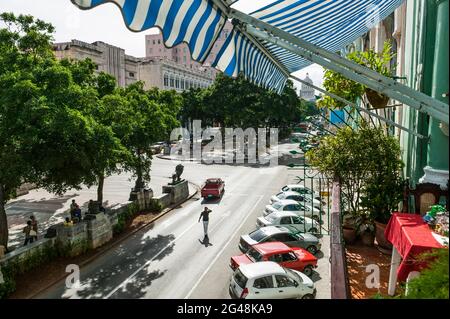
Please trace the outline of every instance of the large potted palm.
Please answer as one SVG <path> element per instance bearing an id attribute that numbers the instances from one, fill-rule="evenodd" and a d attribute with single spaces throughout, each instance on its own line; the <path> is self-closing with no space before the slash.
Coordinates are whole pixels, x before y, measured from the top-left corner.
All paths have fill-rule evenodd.
<path id="1" fill-rule="evenodd" d="M 378 152 L 372 152 L 373 156 L 376 156 L 372 162 L 373 167 L 372 172 L 366 181 L 362 193 L 361 206 L 370 213 L 370 218 L 375 222 L 375 234 L 378 247 L 389 250 L 392 250 L 392 244 L 385 239 L 384 232 L 387 224 L 393 212 L 397 210 L 403 196 L 404 182 L 401 173 L 404 165 L 400 158 L 401 154 L 399 143 L 395 138 L 380 131 L 379 133 L 372 136 L 374 147 L 378 148 Z"/>

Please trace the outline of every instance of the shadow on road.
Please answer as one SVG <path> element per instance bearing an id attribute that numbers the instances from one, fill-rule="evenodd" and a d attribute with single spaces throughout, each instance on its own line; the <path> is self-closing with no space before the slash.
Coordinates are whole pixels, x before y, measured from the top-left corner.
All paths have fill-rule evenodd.
<path id="1" fill-rule="evenodd" d="M 199 242 L 207 248 L 208 247 L 213 245 L 214 244 L 210 243 L 208 235 L 207 237 L 206 235 L 203 239 L 203 241 L 199 239 Z"/>
<path id="2" fill-rule="evenodd" d="M 171 243 L 176 237 L 172 234 L 165 236 L 159 235 L 155 237 L 149 237 L 141 239 L 141 243 L 132 247 L 121 245 L 114 250 L 114 254 L 108 254 L 97 260 L 100 267 L 96 267 L 83 278 L 83 274 L 86 270 L 81 269 L 81 287 L 75 290 L 66 290 L 61 297 L 66 298 L 104 298 L 113 290 L 120 285 L 132 274 L 138 269 L 142 267 L 144 268 L 127 281 L 125 285 L 119 288 L 110 298 L 143 298 L 153 281 L 165 275 L 166 271 L 155 270 L 149 273 L 144 265 L 151 260 L 161 260 L 173 252 L 174 243 Z M 133 235 L 137 238 L 143 235 Z"/>

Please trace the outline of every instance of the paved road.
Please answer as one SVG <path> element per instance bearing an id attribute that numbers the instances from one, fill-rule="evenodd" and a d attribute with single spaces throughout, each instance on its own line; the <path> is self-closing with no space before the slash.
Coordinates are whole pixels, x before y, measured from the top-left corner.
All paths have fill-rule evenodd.
<path id="1" fill-rule="evenodd" d="M 206 165 L 184 162 L 187 179 L 200 184 L 205 178 L 215 176 L 222 177 L 226 182 L 226 191 L 222 200 L 206 204 L 200 199 L 193 199 L 162 218 L 149 227 L 138 232 L 88 265 L 81 269 L 81 287 L 66 289 L 64 280 L 37 297 L 39 298 L 229 298 L 227 289 L 231 271 L 228 266 L 229 258 L 238 252 L 237 243 L 240 235 L 253 229 L 256 217 L 260 215 L 269 198 L 287 182 L 287 171 L 285 167 L 263 168 L 256 168 L 241 166 L 215 165 Z M 204 206 L 211 208 L 209 232 L 210 243 L 203 242 L 203 231 L 202 224 L 197 222 L 200 213 Z M 153 175 L 167 176 L 177 163 L 173 161 L 155 160 Z M 324 279 L 329 278 L 326 273 Z"/>

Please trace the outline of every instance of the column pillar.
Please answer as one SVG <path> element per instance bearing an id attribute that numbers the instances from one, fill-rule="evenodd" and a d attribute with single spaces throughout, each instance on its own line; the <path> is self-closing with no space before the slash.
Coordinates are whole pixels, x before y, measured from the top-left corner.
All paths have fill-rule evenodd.
<path id="1" fill-rule="evenodd" d="M 437 8 L 436 15 L 436 38 L 434 54 L 434 59 L 431 96 L 448 104 L 449 80 L 449 63 L 448 59 L 449 53 L 449 25 L 448 20 L 449 0 L 435 0 Z M 447 188 L 447 182 L 449 178 L 449 145 L 448 126 L 433 118 L 430 119 L 429 133 L 430 139 L 428 147 L 427 165 L 424 169 L 425 175 L 420 179 L 420 183 L 426 182 L 440 185 L 443 189 Z"/>

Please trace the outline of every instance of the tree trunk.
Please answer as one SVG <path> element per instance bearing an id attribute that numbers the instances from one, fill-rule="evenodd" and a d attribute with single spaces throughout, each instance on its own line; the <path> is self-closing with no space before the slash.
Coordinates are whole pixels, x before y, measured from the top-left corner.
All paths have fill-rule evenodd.
<path id="1" fill-rule="evenodd" d="M 5 203 L 4 196 L 5 196 L 4 192 L 3 185 L 0 184 L 0 245 L 3 245 L 7 250 L 8 240 L 8 226 L 6 213 L 5 208 Z"/>
<path id="2" fill-rule="evenodd" d="M 104 174 L 102 174 L 98 176 L 98 180 L 97 195 L 97 202 L 98 202 L 100 206 L 102 206 L 103 200 L 103 196 L 104 178 L 105 180 Z"/>
<path id="3" fill-rule="evenodd" d="M 137 179 L 135 185 L 135 190 L 138 191 L 143 188 L 144 188 L 144 186 L 142 174 L 142 164 L 141 159 L 140 150 L 138 150 L 139 162 L 139 163 L 136 168 L 136 173 Z"/>

